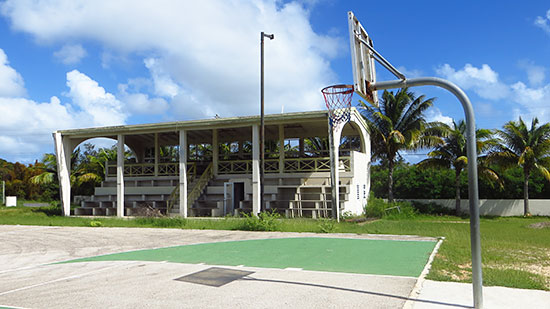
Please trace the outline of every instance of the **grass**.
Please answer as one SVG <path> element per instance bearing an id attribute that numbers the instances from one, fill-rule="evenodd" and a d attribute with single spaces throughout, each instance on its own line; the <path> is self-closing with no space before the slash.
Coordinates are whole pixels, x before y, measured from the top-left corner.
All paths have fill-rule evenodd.
<path id="1" fill-rule="evenodd" d="M 517 217 L 502 217 L 498 218 L 480 218 L 484 286 L 503 286 L 519 288 L 550 290 L 550 228 L 534 229 L 528 225 L 545 221 L 550 221 L 548 217 L 521 218 Z M 414 235 L 438 237 L 442 235 L 445 239 L 433 263 L 428 279 L 444 281 L 471 282 L 470 245 L 469 223 L 467 219 L 451 216 L 419 216 L 409 218 L 402 218 L 397 220 L 383 219 L 366 223 L 349 222 L 331 223 L 309 219 L 277 219 L 273 229 L 278 231 L 293 232 L 317 232 L 358 233 Z M 245 230 L 250 227 L 243 218 L 199 219 L 165 218 L 138 218 L 134 219 L 63 217 L 57 215 L 54 207 L 31 208 L 27 207 L 0 207 L 0 224 L 41 225 L 63 226 L 130 227 L 177 228 L 192 229 Z"/>

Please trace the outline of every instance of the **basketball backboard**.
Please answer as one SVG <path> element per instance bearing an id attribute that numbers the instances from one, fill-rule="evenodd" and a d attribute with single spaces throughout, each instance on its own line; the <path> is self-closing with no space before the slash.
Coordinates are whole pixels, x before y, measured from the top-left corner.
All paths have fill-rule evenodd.
<path id="1" fill-rule="evenodd" d="M 348 13 L 348 19 L 350 39 L 350 46 L 353 72 L 354 82 L 354 91 L 369 102 L 378 106 L 378 99 L 376 91 L 371 91 L 368 85 L 376 83 L 375 61 L 373 52 L 366 45 L 367 43 L 371 47 L 373 47 L 373 43 L 365 30 L 358 20 L 350 10 Z"/>

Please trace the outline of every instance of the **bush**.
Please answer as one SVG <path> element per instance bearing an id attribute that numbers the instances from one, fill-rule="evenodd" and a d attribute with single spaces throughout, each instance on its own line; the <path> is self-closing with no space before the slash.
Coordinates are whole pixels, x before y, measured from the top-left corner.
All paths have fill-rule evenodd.
<path id="1" fill-rule="evenodd" d="M 371 193 L 367 204 L 364 211 L 366 217 L 371 218 L 379 218 L 396 219 L 411 218 L 416 216 L 416 211 L 410 203 L 405 201 L 389 203 L 379 198 L 377 198 Z"/>
<path id="2" fill-rule="evenodd" d="M 100 227 L 102 226 L 102 222 L 97 220 L 92 220 L 91 222 L 90 220 L 89 226 L 92 227 Z"/>
<path id="3" fill-rule="evenodd" d="M 336 224 L 334 220 L 326 218 L 320 218 L 319 221 L 318 227 L 322 233 L 330 233 L 334 232 L 335 228 L 335 224 Z"/>
<path id="4" fill-rule="evenodd" d="M 440 215 L 455 215 L 455 210 L 451 208 L 447 208 L 433 202 L 428 203 L 424 203 L 416 201 L 411 201 L 412 205 L 418 212 L 423 214 Z"/>
<path id="5" fill-rule="evenodd" d="M 259 213 L 257 217 L 253 215 L 249 214 L 244 214 L 244 219 L 243 224 L 239 229 L 243 230 L 252 231 L 276 231 L 278 228 L 279 222 L 276 220 L 280 218 L 280 215 L 274 211 L 267 211 Z"/>

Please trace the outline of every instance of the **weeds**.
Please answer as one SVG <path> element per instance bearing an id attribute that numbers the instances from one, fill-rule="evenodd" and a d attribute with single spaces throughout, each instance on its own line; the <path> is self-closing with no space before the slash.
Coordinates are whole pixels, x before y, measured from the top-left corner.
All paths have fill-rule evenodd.
<path id="1" fill-rule="evenodd" d="M 276 220 L 280 218 L 280 216 L 277 212 L 273 211 L 260 212 L 257 217 L 253 215 L 249 214 L 244 214 L 244 220 L 242 224 L 238 229 L 250 231 L 274 231 L 278 230 L 279 222 Z"/>
<path id="2" fill-rule="evenodd" d="M 317 221 L 319 222 L 318 226 L 319 228 L 322 233 L 331 233 L 335 231 L 336 227 L 335 221 L 331 219 L 325 218 L 321 218 Z"/>

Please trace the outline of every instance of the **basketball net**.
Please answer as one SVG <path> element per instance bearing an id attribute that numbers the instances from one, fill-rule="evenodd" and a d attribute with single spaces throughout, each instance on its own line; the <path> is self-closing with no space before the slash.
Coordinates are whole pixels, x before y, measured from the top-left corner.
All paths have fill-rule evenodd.
<path id="1" fill-rule="evenodd" d="M 324 97 L 329 114 L 329 122 L 331 127 L 335 127 L 341 124 L 349 123 L 351 112 L 351 104 L 352 98 L 354 91 L 353 85 L 334 85 L 323 88 L 321 91 Z"/>

